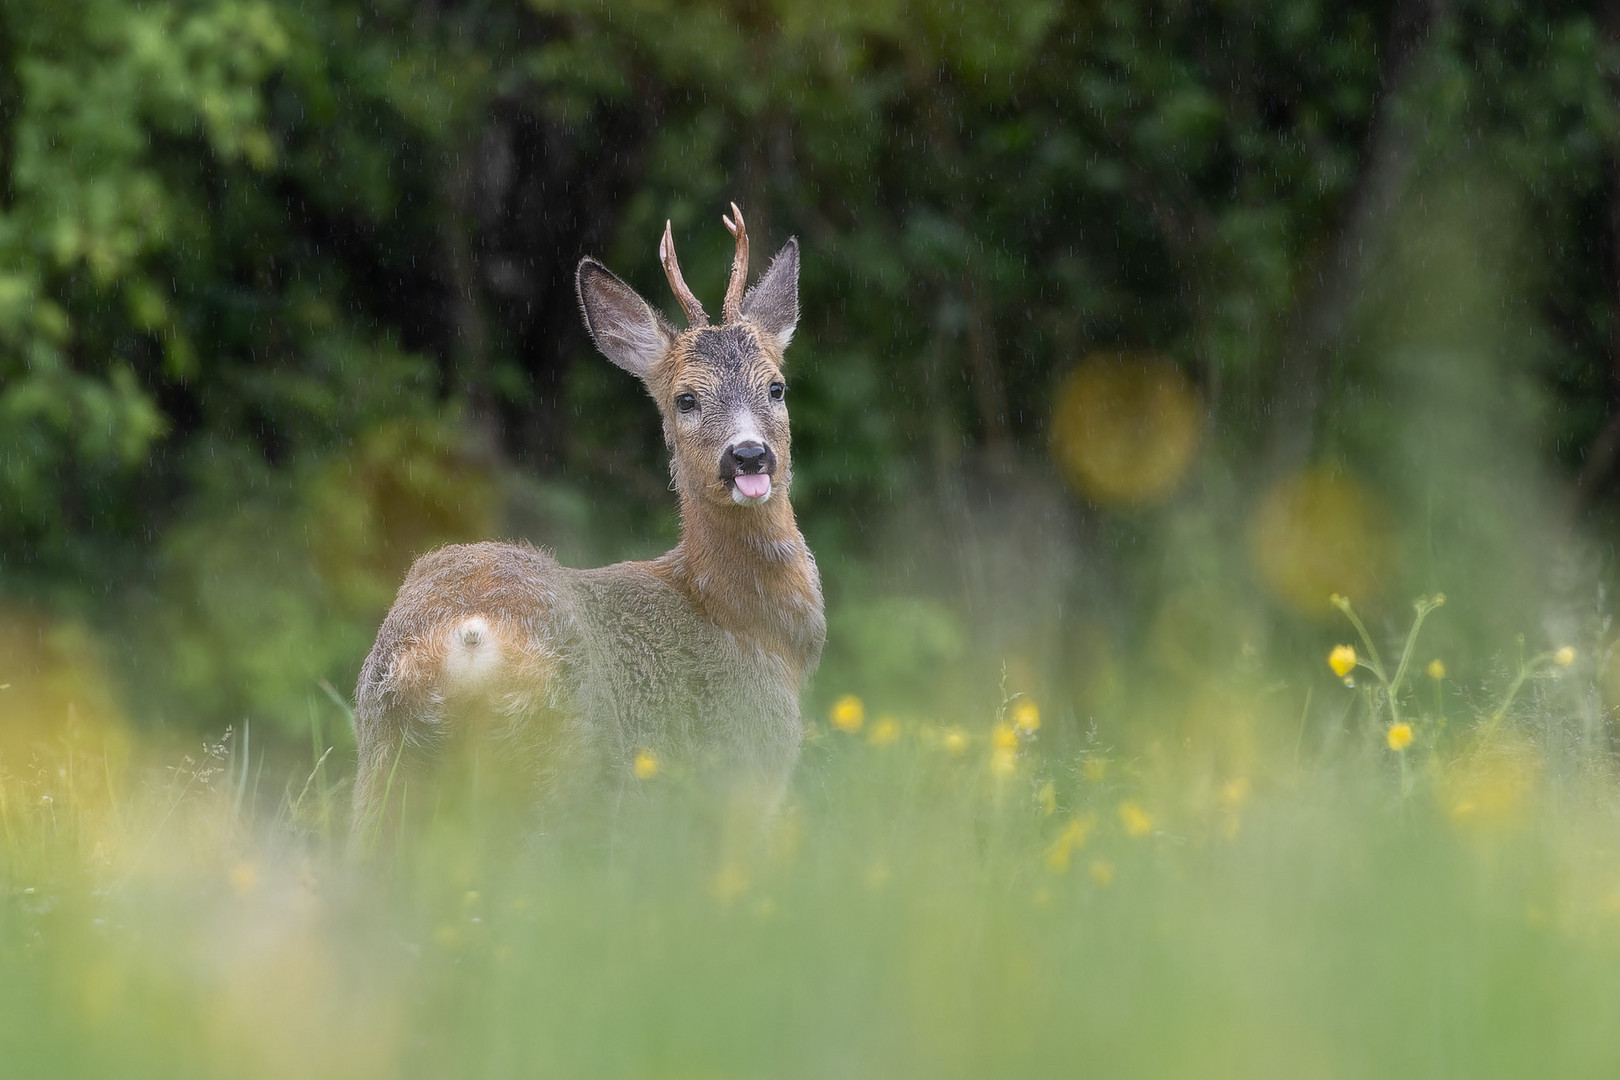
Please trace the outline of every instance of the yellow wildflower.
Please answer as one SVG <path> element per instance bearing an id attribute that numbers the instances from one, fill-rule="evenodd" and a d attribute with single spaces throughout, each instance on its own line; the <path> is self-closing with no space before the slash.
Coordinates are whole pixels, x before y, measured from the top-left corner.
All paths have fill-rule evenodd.
<path id="1" fill-rule="evenodd" d="M 1426 669 L 1427 676 L 1435 681 L 1443 680 L 1446 676 L 1446 668 L 1444 664 L 1440 659 L 1437 658 L 1430 661 Z"/>
<path id="2" fill-rule="evenodd" d="M 1357 654 L 1352 645 L 1342 644 L 1334 647 L 1330 652 L 1328 658 L 1328 664 L 1335 674 L 1341 678 L 1348 677 L 1357 664 Z"/>
<path id="3" fill-rule="evenodd" d="M 1567 667 L 1572 665 L 1576 658 L 1576 652 L 1574 648 L 1569 646 L 1565 646 L 1557 650 L 1553 658 L 1556 664 L 1563 667 Z"/>
<path id="4" fill-rule="evenodd" d="M 1028 734 L 1038 731 L 1041 723 L 1040 710 L 1034 701 L 1026 697 L 1020 697 L 1013 706 L 1011 712 L 1012 723 L 1018 732 Z"/>
<path id="5" fill-rule="evenodd" d="M 1018 735 L 1013 726 L 1005 723 L 998 723 L 992 728 L 991 743 L 996 750 L 1007 750 L 1016 751 L 1018 744 Z"/>
<path id="6" fill-rule="evenodd" d="M 656 776 L 659 770 L 659 764 L 655 756 L 647 748 L 640 748 L 635 753 L 632 766 L 634 775 L 640 780 L 648 780 Z"/>
<path id="7" fill-rule="evenodd" d="M 1097 859 L 1092 861 L 1089 867 L 1089 873 L 1093 881 L 1101 887 L 1108 887 L 1114 878 L 1115 868 L 1113 863 L 1104 859 Z"/>
<path id="8" fill-rule="evenodd" d="M 1153 831 L 1154 821 L 1153 816 L 1134 801 L 1125 801 L 1118 806 L 1118 816 L 1127 835 L 1133 837 L 1141 837 Z"/>
<path id="9" fill-rule="evenodd" d="M 864 723 L 864 704 L 861 698 L 852 694 L 846 694 L 837 699 L 832 707 L 829 718 L 832 725 L 839 730 L 849 733 L 859 732 Z"/>
<path id="10" fill-rule="evenodd" d="M 1412 742 L 1414 737 L 1413 730 L 1410 724 L 1403 722 L 1391 724 L 1387 732 L 1387 744 L 1392 751 L 1404 751 Z"/>
<path id="11" fill-rule="evenodd" d="M 1016 750 L 997 747 L 992 753 L 990 760 L 991 774 L 1001 779 L 1010 776 L 1017 770 L 1017 754 Z"/>
<path id="12" fill-rule="evenodd" d="M 868 743 L 873 746 L 884 746 L 889 745 L 897 741 L 900 735 L 900 729 L 898 724 L 892 717 L 880 716 L 875 722 L 873 728 L 868 732 L 867 739 Z"/>
<path id="13" fill-rule="evenodd" d="M 951 728 L 943 736 L 942 745 L 948 752 L 954 755 L 960 755 L 966 750 L 968 743 L 968 738 L 965 732 L 957 728 Z"/>

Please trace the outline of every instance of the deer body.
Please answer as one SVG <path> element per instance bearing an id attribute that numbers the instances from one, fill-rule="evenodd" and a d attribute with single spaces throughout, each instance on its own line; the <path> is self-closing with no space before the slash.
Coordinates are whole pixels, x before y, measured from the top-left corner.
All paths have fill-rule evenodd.
<path id="1" fill-rule="evenodd" d="M 732 227 L 738 248 L 722 326 L 711 327 L 681 278 L 668 228 L 660 252 L 692 327 L 680 332 L 621 281 L 591 259 L 581 262 L 576 281 L 588 331 L 608 359 L 641 378 L 659 406 L 681 508 L 682 538 L 665 556 L 593 569 L 569 569 L 533 546 L 501 543 L 455 544 L 424 555 L 412 566 L 360 675 L 355 713 L 360 762 L 355 795 L 356 835 L 384 815 L 404 777 L 419 775 L 453 744 L 470 740 L 491 748 L 537 797 L 628 778 L 637 751 L 728 771 L 752 782 L 781 787 L 796 762 L 801 738 L 798 693 L 819 662 L 825 631 L 819 575 L 787 501 L 791 475 L 782 355 L 797 319 L 797 245 L 791 240 L 753 290 L 743 295 L 748 243 L 739 213 Z"/>

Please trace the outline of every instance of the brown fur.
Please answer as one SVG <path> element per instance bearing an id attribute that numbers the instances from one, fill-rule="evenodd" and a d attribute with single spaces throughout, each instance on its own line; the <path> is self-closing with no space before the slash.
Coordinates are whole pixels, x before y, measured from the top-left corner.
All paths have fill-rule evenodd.
<path id="1" fill-rule="evenodd" d="M 354 794 L 357 838 L 392 814 L 389 804 L 456 745 L 491 746 L 529 798 L 625 783 L 636 750 L 724 771 L 752 785 L 781 788 L 797 759 L 801 735 L 798 694 L 818 663 L 826 631 L 818 571 L 788 503 L 792 464 L 786 406 L 772 388 L 782 380 L 783 351 L 797 318 L 797 246 L 791 242 L 725 325 L 677 331 L 626 286 L 589 259 L 580 266 L 579 287 L 587 328 L 609 359 L 642 378 L 661 412 L 682 519 L 681 542 L 659 559 L 581 570 L 562 567 L 548 554 L 523 544 L 485 543 L 448 546 L 423 556 L 412 567 L 361 671 L 355 716 L 361 763 Z M 739 505 L 725 462 L 732 449 L 762 443 L 770 449 L 772 491 L 765 501 Z M 738 269 L 746 276 L 746 243 L 738 215 Z M 689 393 L 696 406 L 683 412 L 677 400 Z"/>

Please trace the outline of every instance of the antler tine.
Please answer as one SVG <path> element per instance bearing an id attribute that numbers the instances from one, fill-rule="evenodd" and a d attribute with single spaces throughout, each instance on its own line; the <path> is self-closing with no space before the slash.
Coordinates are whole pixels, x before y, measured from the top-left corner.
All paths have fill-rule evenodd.
<path id="1" fill-rule="evenodd" d="M 677 261 L 672 233 L 672 223 L 666 220 L 666 230 L 659 244 L 659 257 L 669 282 L 684 312 L 691 327 L 707 326 L 710 322 L 700 303 L 685 282 Z"/>
<path id="2" fill-rule="evenodd" d="M 742 214 L 736 203 L 731 202 L 732 217 L 728 218 L 723 215 L 722 220 L 735 239 L 736 246 L 732 268 L 723 308 L 723 322 L 730 323 L 740 318 L 742 301 L 747 281 L 749 254 L 749 245 Z"/>

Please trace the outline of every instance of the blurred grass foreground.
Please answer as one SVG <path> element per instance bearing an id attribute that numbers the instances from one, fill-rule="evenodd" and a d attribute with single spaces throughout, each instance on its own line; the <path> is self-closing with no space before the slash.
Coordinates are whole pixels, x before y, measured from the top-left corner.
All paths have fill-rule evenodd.
<path id="1" fill-rule="evenodd" d="M 0 6 L 0 1076 L 337 1076 L 1612 1076 L 1620 1074 L 1619 640 L 1613 625 L 1620 468 L 1620 18 L 1579 5 L 1423 4 L 690 3 L 9 0 Z M 663 303 L 655 244 L 670 218 L 696 292 L 717 297 L 731 252 L 718 213 L 736 198 L 762 250 L 800 237 L 802 319 L 788 357 L 797 513 L 825 577 L 830 633 L 793 789 L 767 821 L 719 801 L 679 762 L 639 753 L 611 828 L 570 832 L 445 799 L 420 833 L 362 868 L 343 852 L 354 764 L 349 689 L 410 558 L 440 543 L 497 536 L 531 539 L 578 567 L 663 551 L 678 532 L 654 411 L 631 380 L 593 354 L 578 321 L 571 272 L 590 253 Z"/>

